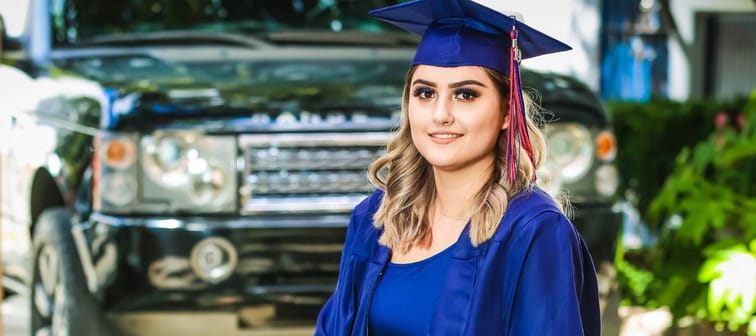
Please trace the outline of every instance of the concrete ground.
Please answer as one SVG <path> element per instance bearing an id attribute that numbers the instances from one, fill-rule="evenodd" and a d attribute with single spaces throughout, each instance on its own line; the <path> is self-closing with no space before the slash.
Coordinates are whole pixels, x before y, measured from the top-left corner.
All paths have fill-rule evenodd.
<path id="1" fill-rule="evenodd" d="M 662 336 L 671 324 L 671 315 L 665 310 L 656 310 L 650 311 L 637 307 L 620 307 L 618 311 L 620 322 L 619 331 L 617 336 Z M 29 302 L 28 298 L 16 295 L 4 299 L 2 306 L 2 335 L 9 336 L 28 336 L 30 332 L 29 327 L 30 316 L 29 315 Z M 607 333 L 605 336 L 614 336 Z"/>
<path id="2" fill-rule="evenodd" d="M 19 295 L 13 295 L 3 299 L 2 306 L 2 336 L 30 336 L 30 331 L 29 325 L 30 321 L 29 306 L 29 301 L 28 297 Z"/>

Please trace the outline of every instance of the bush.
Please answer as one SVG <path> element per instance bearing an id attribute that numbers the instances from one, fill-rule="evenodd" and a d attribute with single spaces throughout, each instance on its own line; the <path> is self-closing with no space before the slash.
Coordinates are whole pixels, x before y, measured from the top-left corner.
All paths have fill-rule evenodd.
<path id="1" fill-rule="evenodd" d="M 647 214 L 648 206 L 674 168 L 674 159 L 684 148 L 688 148 L 705 139 L 714 129 L 714 118 L 717 113 L 723 112 L 733 118 L 741 112 L 746 99 L 739 98 L 728 101 L 705 100 L 685 102 L 679 102 L 664 100 L 653 100 L 647 103 L 627 102 L 610 102 L 606 104 L 611 117 L 619 149 L 616 160 L 621 178 L 620 190 L 628 190 L 634 195 L 636 206 L 641 213 L 643 221 L 655 228 L 659 223 L 649 222 Z"/>
<path id="2" fill-rule="evenodd" d="M 668 306 L 676 319 L 689 316 L 715 324 L 720 331 L 726 327 L 732 331 L 756 335 L 756 130 L 756 90 L 741 113 L 733 117 L 725 111 L 716 115 L 709 135 L 692 149 L 684 148 L 676 157 L 671 174 L 666 178 L 659 191 L 649 203 L 647 217 L 650 223 L 659 223 L 659 242 L 636 261 L 619 260 L 617 264 L 621 282 L 628 291 L 627 296 L 631 301 L 653 307 Z M 692 135 L 706 126 L 690 129 Z"/>

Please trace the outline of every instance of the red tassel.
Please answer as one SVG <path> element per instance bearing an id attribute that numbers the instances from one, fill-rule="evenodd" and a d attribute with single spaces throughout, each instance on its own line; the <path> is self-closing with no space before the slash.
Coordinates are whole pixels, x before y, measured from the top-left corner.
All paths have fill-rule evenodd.
<path id="1" fill-rule="evenodd" d="M 528 133 L 521 85 L 520 72 L 520 68 L 521 54 L 517 44 L 518 32 L 514 24 L 510 35 L 512 42 L 512 46 L 510 50 L 510 85 L 509 110 L 510 116 L 507 149 L 507 169 L 506 173 L 510 182 L 515 182 L 518 176 L 520 155 L 519 147 L 522 147 L 528 154 L 530 160 L 535 168 L 535 161 L 532 147 Z M 535 181 L 535 174 L 532 180 Z"/>

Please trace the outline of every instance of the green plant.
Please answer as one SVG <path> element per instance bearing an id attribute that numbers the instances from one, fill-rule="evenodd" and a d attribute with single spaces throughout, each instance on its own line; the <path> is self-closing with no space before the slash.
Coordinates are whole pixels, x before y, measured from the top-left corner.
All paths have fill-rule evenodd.
<path id="1" fill-rule="evenodd" d="M 691 316 L 731 330 L 756 335 L 756 224 L 756 90 L 738 119 L 732 124 L 728 115 L 718 115 L 715 129 L 707 138 L 692 149 L 683 149 L 676 159 L 673 171 L 649 206 L 649 220 L 659 223 L 663 223 L 658 244 L 645 254 L 638 264 L 641 270 L 645 269 L 651 273 L 654 281 L 646 285 L 641 295 L 634 294 L 636 300 L 648 306 L 668 306 L 676 319 L 686 316 Z"/>
<path id="2" fill-rule="evenodd" d="M 743 244 L 736 243 L 732 246 L 733 241 L 727 241 L 709 247 L 703 251 L 707 257 L 698 274 L 698 281 L 709 284 L 707 300 L 707 312 L 709 319 L 727 324 L 730 330 L 735 330 L 745 325 L 750 325 L 751 329 L 756 326 L 756 238 L 750 242 L 750 248 Z"/>
<path id="3" fill-rule="evenodd" d="M 653 228 L 657 228 L 660 224 L 650 221 L 647 215 L 648 206 L 656 195 L 667 178 L 675 168 L 675 157 L 685 148 L 689 148 L 706 139 L 714 129 L 713 119 L 717 113 L 722 112 L 734 118 L 741 111 L 746 99 L 742 97 L 723 101 L 709 99 L 683 102 L 664 100 L 653 100 L 645 103 L 613 101 L 605 104 L 612 118 L 612 125 L 617 139 L 618 149 L 616 162 L 621 179 L 620 190 L 630 190 L 636 198 L 635 205 L 640 211 L 643 221 Z"/>

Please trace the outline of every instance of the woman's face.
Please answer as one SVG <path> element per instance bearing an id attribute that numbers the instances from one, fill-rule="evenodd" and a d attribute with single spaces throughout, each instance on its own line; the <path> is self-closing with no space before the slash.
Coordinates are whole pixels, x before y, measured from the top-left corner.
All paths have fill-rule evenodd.
<path id="1" fill-rule="evenodd" d="M 472 168 L 484 169 L 493 163 L 493 150 L 501 130 L 506 128 L 508 117 L 502 109 L 502 102 L 496 86 L 483 68 L 475 66 L 443 67 L 419 65 L 410 79 L 408 106 L 408 117 L 413 142 L 423 157 L 437 170 L 454 171 Z"/>

